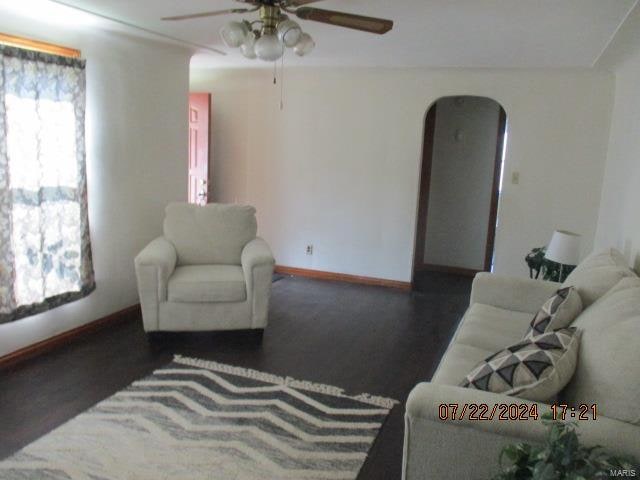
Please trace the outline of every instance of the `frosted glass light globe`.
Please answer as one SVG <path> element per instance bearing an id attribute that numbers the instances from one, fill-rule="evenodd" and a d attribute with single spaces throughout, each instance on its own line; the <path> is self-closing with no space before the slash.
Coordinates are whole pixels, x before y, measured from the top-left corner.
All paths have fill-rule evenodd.
<path id="1" fill-rule="evenodd" d="M 256 59 L 257 57 L 255 50 L 256 36 L 254 32 L 249 32 L 246 37 L 245 40 L 241 46 L 241 51 L 244 56 L 249 59 Z"/>
<path id="2" fill-rule="evenodd" d="M 278 37 L 285 46 L 289 48 L 294 47 L 299 41 L 302 34 L 302 30 L 300 26 L 295 22 L 289 19 L 283 21 L 278 24 L 277 29 Z"/>
<path id="3" fill-rule="evenodd" d="M 310 53 L 315 47 L 315 43 L 311 36 L 307 33 L 303 33 L 294 48 L 294 52 L 299 56 L 304 56 Z"/>
<path id="4" fill-rule="evenodd" d="M 274 61 L 282 57 L 284 48 L 283 45 L 277 36 L 273 34 L 267 34 L 260 37 L 255 44 L 255 52 L 260 59 L 266 61 Z"/>
<path id="5" fill-rule="evenodd" d="M 232 21 L 228 23 L 221 29 L 220 34 L 224 42 L 228 47 L 232 48 L 236 48 L 241 46 L 249 32 L 248 28 L 243 22 Z"/>

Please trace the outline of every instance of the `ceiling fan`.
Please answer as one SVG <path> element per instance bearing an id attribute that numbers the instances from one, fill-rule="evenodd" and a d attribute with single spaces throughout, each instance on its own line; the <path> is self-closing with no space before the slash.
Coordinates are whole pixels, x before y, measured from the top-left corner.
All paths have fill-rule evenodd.
<path id="1" fill-rule="evenodd" d="M 275 61 L 284 54 L 285 47 L 292 48 L 297 55 L 304 56 L 313 50 L 315 43 L 310 35 L 302 31 L 301 26 L 289 18 L 287 14 L 291 14 L 303 20 L 308 20 L 378 34 L 384 34 L 393 28 L 393 21 L 389 20 L 305 6 L 322 0 L 235 0 L 248 5 L 248 8 L 237 8 L 161 18 L 166 21 L 186 20 L 220 15 L 259 12 L 259 19 L 251 22 L 247 20 L 230 22 L 221 29 L 221 36 L 226 45 L 232 48 L 240 48 L 244 56 L 250 59 L 259 58 L 266 61 Z"/>

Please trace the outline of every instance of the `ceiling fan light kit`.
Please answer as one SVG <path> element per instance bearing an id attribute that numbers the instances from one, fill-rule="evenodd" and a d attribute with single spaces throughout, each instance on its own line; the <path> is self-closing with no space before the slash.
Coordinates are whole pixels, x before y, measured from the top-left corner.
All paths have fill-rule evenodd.
<path id="1" fill-rule="evenodd" d="M 238 48 L 245 42 L 250 31 L 250 27 L 243 22 L 231 21 L 224 26 L 220 31 L 220 34 L 225 44 L 231 48 Z"/>
<path id="2" fill-rule="evenodd" d="M 255 52 L 258 58 L 265 61 L 274 61 L 282 57 L 284 50 L 284 46 L 276 34 L 270 33 L 272 34 L 262 34 L 255 43 Z"/>
<path id="3" fill-rule="evenodd" d="M 243 56 L 249 59 L 256 59 L 257 55 L 255 51 L 255 46 L 257 38 L 254 32 L 249 32 L 246 37 L 244 41 L 240 47 Z"/>
<path id="4" fill-rule="evenodd" d="M 303 33 L 300 38 L 298 43 L 294 47 L 294 52 L 299 56 L 304 56 L 311 52 L 315 47 L 315 43 L 311 36 L 307 33 Z"/>
<path id="5" fill-rule="evenodd" d="M 222 39 L 229 48 L 240 48 L 242 53 L 246 58 L 253 59 L 258 58 L 262 60 L 271 62 L 280 59 L 284 54 L 285 48 L 293 48 L 298 55 L 306 55 L 314 49 L 310 45 L 316 46 L 312 39 L 309 44 L 310 35 L 303 36 L 303 32 L 299 24 L 289 19 L 287 15 L 283 14 L 278 6 L 263 5 L 259 8 L 260 20 L 250 23 L 246 20 L 242 22 L 232 21 L 225 25 L 220 32 Z M 305 42 L 304 48 L 295 48 L 303 37 Z"/>
<path id="6" fill-rule="evenodd" d="M 249 59 L 258 58 L 265 61 L 275 61 L 283 56 L 286 48 L 291 48 L 299 56 L 305 56 L 312 52 L 315 47 L 315 42 L 311 36 L 303 31 L 299 24 L 290 19 L 285 13 L 292 14 L 303 20 L 308 20 L 382 35 L 392 29 L 394 21 L 304 6 L 322 0 L 237 0 L 254 8 L 231 9 L 162 18 L 165 20 L 182 20 L 229 14 L 259 12 L 260 19 L 252 22 L 246 20 L 228 22 L 219 32 L 225 44 L 231 48 L 239 48 L 242 54 Z"/>
<path id="7" fill-rule="evenodd" d="M 301 27 L 295 22 L 289 19 L 286 19 L 278 24 L 277 29 L 278 37 L 285 47 L 291 48 L 295 47 L 298 43 L 303 33 Z"/>

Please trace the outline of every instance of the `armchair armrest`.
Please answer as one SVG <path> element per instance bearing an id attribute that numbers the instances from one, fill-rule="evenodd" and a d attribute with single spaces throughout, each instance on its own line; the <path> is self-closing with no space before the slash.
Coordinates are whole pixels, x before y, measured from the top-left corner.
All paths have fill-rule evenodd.
<path id="1" fill-rule="evenodd" d="M 547 299 L 556 292 L 560 285 L 560 283 L 486 273 L 478 273 L 473 280 L 471 296 L 471 304 L 478 303 L 489 305 L 504 309 L 535 314 Z"/>
<path id="2" fill-rule="evenodd" d="M 145 330 L 149 331 L 158 330 L 158 304 L 167 300 L 167 293 L 168 281 L 175 268 L 177 260 L 177 253 L 173 244 L 163 237 L 158 237 L 147 245 L 135 258 L 135 268 Z"/>
<path id="3" fill-rule="evenodd" d="M 265 240 L 261 238 L 257 237 L 245 245 L 241 255 L 241 262 L 245 279 L 247 291 L 247 299 L 251 303 L 252 313 L 252 328 L 256 329 L 265 327 L 267 323 L 269 301 L 271 289 L 273 270 L 275 262 L 272 252 Z"/>
<path id="4" fill-rule="evenodd" d="M 264 239 L 257 237 L 245 245 L 241 255 L 241 262 L 244 270 L 253 268 L 260 265 L 275 265 L 275 260 L 269 246 Z"/>
<path id="5" fill-rule="evenodd" d="M 549 410 L 549 405 L 503 395 L 455 386 L 422 382 L 414 388 L 408 397 L 405 416 L 405 437 L 403 467 L 403 479 L 434 478 L 489 478 L 497 472 L 500 451 L 506 444 L 524 442 L 532 444 L 543 442 L 548 432 L 541 419 L 499 420 L 497 412 L 492 420 L 470 420 L 467 412 L 464 419 L 458 420 L 464 404 L 487 405 L 489 414 L 495 404 L 537 405 L 537 412 L 540 416 Z M 599 415 L 596 420 L 591 419 L 579 421 L 578 431 L 581 441 L 588 446 L 600 445 L 612 453 L 638 456 L 640 449 L 640 430 L 638 426 Z M 459 406 L 456 419 L 440 420 L 439 409 L 441 404 L 455 404 Z"/>

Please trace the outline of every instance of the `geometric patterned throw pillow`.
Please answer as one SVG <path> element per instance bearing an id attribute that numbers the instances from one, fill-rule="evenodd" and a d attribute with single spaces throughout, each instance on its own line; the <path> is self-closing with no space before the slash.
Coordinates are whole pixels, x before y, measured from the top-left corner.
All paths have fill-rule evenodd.
<path id="1" fill-rule="evenodd" d="M 558 330 L 527 339 L 497 352 L 478 364 L 466 377 L 460 386 L 475 389 L 515 396 L 525 399 L 544 402 L 552 399 L 569 381 L 575 371 L 581 331 L 572 327 Z"/>
<path id="2" fill-rule="evenodd" d="M 525 334 L 524 339 L 530 339 L 535 336 L 569 326 L 582 311 L 582 301 L 580 296 L 574 287 L 566 287 L 558 290 L 551 298 L 550 297 L 536 314 L 530 324 L 529 328 Z"/>

